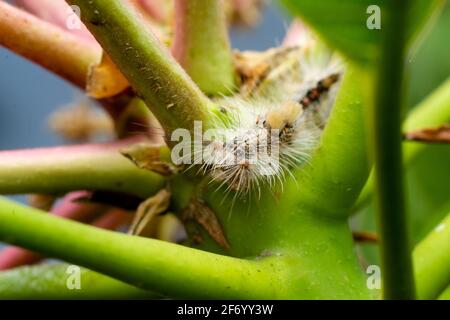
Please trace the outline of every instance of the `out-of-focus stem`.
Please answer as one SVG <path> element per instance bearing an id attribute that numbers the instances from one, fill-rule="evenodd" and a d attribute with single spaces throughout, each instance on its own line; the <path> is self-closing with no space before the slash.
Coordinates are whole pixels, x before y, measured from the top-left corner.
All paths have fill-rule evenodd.
<path id="1" fill-rule="evenodd" d="M 416 130 L 426 127 L 431 127 L 438 126 L 449 121 L 450 119 L 450 78 L 449 78 L 422 102 L 417 106 L 413 110 L 404 123 L 403 128 L 404 132 Z M 427 148 L 427 145 L 420 143 L 415 143 L 407 142 L 403 144 L 403 164 L 408 165 L 419 154 Z M 361 193 L 354 207 L 353 211 L 356 212 L 367 204 L 373 192 L 374 174 L 372 172 Z"/>
<path id="2" fill-rule="evenodd" d="M 388 13 L 384 16 L 383 37 L 381 54 L 375 91 L 375 103 L 372 110 L 371 119 L 372 140 L 371 145 L 374 157 L 377 216 L 380 236 L 380 250 L 383 281 L 383 296 L 387 299 L 415 299 L 415 291 L 410 244 L 408 232 L 408 222 L 405 204 L 402 159 L 402 149 L 401 118 L 403 102 L 403 86 L 407 24 L 408 0 L 397 0 L 385 4 L 384 9 Z"/>
<path id="3" fill-rule="evenodd" d="M 88 72 L 89 66 L 94 63 L 98 62 L 101 56 L 101 52 L 98 47 L 60 28 L 35 17 L 0 0 L 0 44 L 20 55 L 40 65 L 67 80 L 84 89 Z"/>
<path id="4" fill-rule="evenodd" d="M 92 43 L 98 46 L 98 45 L 95 39 L 81 22 L 73 11 L 64 0 L 13 0 L 13 3 L 19 7 L 24 9 L 28 12 L 39 18 L 59 27 L 66 31 Z"/>
<path id="5" fill-rule="evenodd" d="M 12 270 L 0 272 L 0 299 L 8 299 L 12 300 L 25 299 L 133 299 L 153 299 L 162 297 L 152 292 L 140 289 L 104 275 L 82 268 L 79 269 L 80 289 L 68 289 L 68 283 L 72 284 L 69 277 L 78 271 L 75 266 L 71 266 L 67 264 L 43 264 L 30 267 L 22 267 Z"/>
<path id="6" fill-rule="evenodd" d="M 153 194 L 163 186 L 165 182 L 164 178 L 157 174 L 147 170 L 140 169 L 130 161 L 120 154 L 119 150 L 136 140 L 128 140 L 116 143 L 85 145 L 11 151 L 0 152 L 0 194 L 54 193 L 68 192 L 75 190 L 104 190 L 122 192 L 145 198 Z"/>
<path id="7" fill-rule="evenodd" d="M 108 230 L 114 230 L 123 225 L 130 223 L 132 219 L 132 214 L 125 211 L 121 209 L 114 208 L 109 210 L 103 215 L 94 220 L 91 224 L 96 227 Z"/>
<path id="8" fill-rule="evenodd" d="M 438 300 L 450 300 L 450 283 L 449 285 L 441 294 L 438 298 Z"/>
<path id="9" fill-rule="evenodd" d="M 304 39 L 305 39 L 306 33 L 311 32 L 307 30 L 307 29 L 299 19 L 293 21 L 286 34 L 282 44 L 285 47 L 292 47 L 301 45 Z"/>
<path id="10" fill-rule="evenodd" d="M 235 88 L 236 77 L 234 67 L 229 41 L 223 0 L 175 0 L 175 38 L 172 50 L 174 56 L 200 88 L 206 93 L 211 95 L 222 94 L 228 94 Z"/>
<path id="11" fill-rule="evenodd" d="M 413 253 L 415 274 L 418 298 L 423 299 L 435 299 L 441 294 L 450 283 L 450 213 L 441 223 L 437 225 L 429 235 L 417 245 Z"/>

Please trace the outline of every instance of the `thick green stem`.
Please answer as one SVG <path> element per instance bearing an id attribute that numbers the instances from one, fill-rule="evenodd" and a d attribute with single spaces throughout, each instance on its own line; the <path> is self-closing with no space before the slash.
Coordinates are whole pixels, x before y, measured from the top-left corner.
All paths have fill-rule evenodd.
<path id="1" fill-rule="evenodd" d="M 88 71 L 91 64 L 98 62 L 101 56 L 101 51 L 97 47 L 62 29 L 35 17 L 0 0 L 0 44 L 51 71 L 65 79 L 84 89 L 86 83 Z"/>
<path id="2" fill-rule="evenodd" d="M 299 190 L 297 194 L 293 193 L 298 201 L 304 206 L 308 206 L 320 211 L 325 215 L 336 217 L 347 217 L 351 207 L 355 201 L 369 173 L 366 142 L 366 131 L 364 125 L 364 102 L 362 90 L 363 83 L 367 77 L 363 70 L 354 65 L 349 65 L 345 74 L 341 88 L 324 132 L 319 146 L 310 162 L 295 173 Z"/>
<path id="3" fill-rule="evenodd" d="M 450 283 L 449 285 L 442 293 L 438 298 L 438 300 L 450 300 Z"/>
<path id="4" fill-rule="evenodd" d="M 104 190 L 128 193 L 144 198 L 148 197 L 164 186 L 165 179 L 159 175 L 147 170 L 140 169 L 119 153 L 119 149 L 126 146 L 130 143 L 116 143 L 114 144 L 61 147 L 0 152 L 0 194 L 51 193 L 58 193 L 76 190 Z"/>
<path id="5" fill-rule="evenodd" d="M 450 120 L 450 78 L 445 82 L 417 106 L 416 106 L 403 124 L 403 131 L 406 132 L 429 127 L 435 127 L 444 124 Z M 407 165 L 414 160 L 416 156 L 426 149 L 427 145 L 423 143 L 417 143 L 405 142 L 403 145 L 403 164 Z M 356 212 L 367 204 L 369 201 L 373 191 L 374 173 L 372 172 L 359 197 L 353 211 Z"/>
<path id="6" fill-rule="evenodd" d="M 92 271 L 81 268 L 79 275 L 80 285 L 79 289 L 73 286 L 77 280 L 78 274 L 74 273 L 79 271 L 67 264 L 44 264 L 31 267 L 22 267 L 0 273 L 0 299 L 15 299 L 109 299 L 151 299 L 161 297 L 153 293 L 130 285 L 117 280 Z"/>
<path id="7" fill-rule="evenodd" d="M 260 196 L 254 193 L 244 197 L 235 196 L 233 192 L 229 194 L 211 184 L 202 187 L 190 196 L 202 199 L 216 214 L 222 226 L 230 247 L 227 251 L 221 248 L 211 240 L 207 233 L 194 229 L 200 233 L 201 243 L 193 244 L 206 250 L 213 250 L 240 257 L 266 255 L 278 256 L 289 261 L 291 267 L 286 268 L 287 276 L 295 294 L 290 297 L 309 299 L 346 299 L 371 298 L 371 294 L 366 286 L 366 278 L 359 265 L 353 250 L 354 246 L 347 220 L 348 214 L 369 173 L 367 157 L 364 118 L 365 109 L 360 92 L 363 86 L 364 74 L 353 66 L 349 66 L 348 70 L 319 148 L 309 163 L 294 172 L 295 178 L 287 176 L 283 189 L 263 186 Z M 180 203 L 181 208 L 187 202 L 185 192 L 173 195 Z M 330 274 L 343 281 L 330 281 Z M 174 181 L 175 186 L 182 186 L 178 181 Z"/>
<path id="8" fill-rule="evenodd" d="M 208 108 L 212 103 L 197 87 L 160 41 L 149 31 L 145 24 L 127 4 L 118 0 L 68 0 L 70 4 L 77 5 L 81 8 L 83 21 L 112 59 L 129 81 L 133 87 L 151 109 L 165 130 L 168 140 L 173 131 L 178 128 L 193 129 L 195 119 L 204 121 L 204 127 L 208 127 Z"/>
<path id="9" fill-rule="evenodd" d="M 224 4 L 224 0 L 175 0 L 175 20 L 176 24 L 175 33 L 175 38 L 172 50 L 175 57 L 201 89 L 205 93 L 213 95 L 230 93 L 235 87 L 236 78 L 231 50 L 229 42 L 228 35 Z"/>
<path id="10" fill-rule="evenodd" d="M 222 256 L 162 241 L 132 236 L 104 230 L 44 214 L 38 210 L 20 205 L 8 200 L 0 198 L 0 240 L 14 244 L 80 265 L 139 287 L 150 290 L 162 295 L 171 297 L 208 298 L 276 298 L 276 287 L 282 288 L 276 275 L 273 258 L 256 261 L 250 261 Z"/>
<path id="11" fill-rule="evenodd" d="M 417 245 L 413 253 L 415 273 L 417 288 L 418 298 L 423 299 L 435 299 L 441 294 L 450 283 L 450 213 L 428 236 Z"/>
<path id="12" fill-rule="evenodd" d="M 390 2 L 384 6 L 383 40 L 377 85 L 375 91 L 375 103 L 371 121 L 373 132 L 372 136 L 373 140 L 372 145 L 375 164 L 377 217 L 380 231 L 380 245 L 383 282 L 383 293 L 385 299 L 415 299 L 415 291 L 410 244 L 407 225 L 407 215 L 405 205 L 402 164 L 401 136 L 401 117 L 403 101 L 403 83 L 408 5 L 408 1 L 399 0 Z"/>

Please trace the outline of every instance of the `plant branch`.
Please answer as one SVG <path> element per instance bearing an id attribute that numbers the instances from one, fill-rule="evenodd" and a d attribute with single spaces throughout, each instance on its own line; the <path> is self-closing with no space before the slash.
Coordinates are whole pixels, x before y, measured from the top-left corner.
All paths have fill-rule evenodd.
<path id="1" fill-rule="evenodd" d="M 80 278 L 80 290 L 70 290 L 67 286 L 70 274 L 66 272 L 70 270 L 68 264 L 44 264 L 31 267 L 22 267 L 8 271 L 0 272 L 0 299 L 8 299 L 12 300 L 23 299 L 152 299 L 161 297 L 151 292 L 140 289 L 117 280 L 86 269 L 81 269 Z"/>
<path id="2" fill-rule="evenodd" d="M 450 283 L 449 285 L 441 294 L 438 298 L 438 300 L 450 300 Z"/>
<path id="3" fill-rule="evenodd" d="M 417 287 L 418 298 L 423 299 L 435 299 L 443 292 L 450 283 L 450 212 L 445 219 L 439 224 L 435 228 L 429 235 L 416 246 L 413 253 L 414 261 L 415 276 Z"/>
<path id="4" fill-rule="evenodd" d="M 403 131 L 413 131 L 425 127 L 431 127 L 438 126 L 450 120 L 450 78 L 449 78 L 422 102 L 417 106 L 413 110 L 409 115 L 403 125 Z M 403 166 L 407 165 L 415 159 L 417 155 L 426 149 L 426 145 L 418 143 L 403 143 Z M 373 192 L 374 176 L 373 170 L 361 193 L 354 207 L 353 212 L 357 212 L 361 208 L 365 206 L 369 201 Z"/>
<path id="5" fill-rule="evenodd" d="M 231 50 L 228 37 L 228 33 L 223 0 L 203 1 L 205 0 L 175 0 L 175 37 L 172 51 L 174 56 L 200 88 L 203 92 L 213 95 L 230 93 L 235 87 L 236 78 Z"/>
<path id="6" fill-rule="evenodd" d="M 58 193 L 76 190 L 104 190 L 128 193 L 144 198 L 153 194 L 163 186 L 165 181 L 161 176 L 150 171 L 140 169 L 120 154 L 119 150 L 136 140 L 127 140 L 118 143 L 60 147 L 0 152 L 0 194 L 51 193 Z"/>
<path id="7" fill-rule="evenodd" d="M 63 217 L 63 218 L 86 222 L 94 218 L 103 212 L 107 207 L 97 204 L 76 203 L 75 200 L 88 194 L 87 192 L 74 192 L 65 196 L 60 204 L 53 208 L 51 213 L 57 216 Z M 38 262 L 43 259 L 43 256 L 34 252 L 18 247 L 11 246 L 0 250 L 0 270 L 4 270 L 27 264 L 33 264 Z"/>
<path id="8" fill-rule="evenodd" d="M 365 72 L 354 65 L 349 65 L 346 72 L 333 109 L 323 134 L 320 145 L 314 154 L 309 164 L 301 168 L 295 173 L 301 192 L 295 195 L 297 200 L 313 208 L 321 210 L 325 215 L 347 217 L 351 208 L 359 194 L 369 173 L 366 142 L 366 134 L 364 126 L 364 112 L 362 90 L 362 84 L 366 78 Z M 326 197 L 327 201 L 322 201 Z"/>
<path id="9" fill-rule="evenodd" d="M 165 296 L 172 297 L 207 298 L 269 298 L 275 295 L 274 286 L 280 286 L 272 266 L 273 260 L 269 258 L 265 260 L 251 261 L 222 256 L 170 243 L 107 231 L 49 215 L 45 215 L 39 210 L 23 206 L 2 198 L 0 202 L 0 240 L 25 247 L 69 262 L 83 266 L 145 289 L 151 290 Z"/>
<path id="10" fill-rule="evenodd" d="M 83 21 L 125 76 L 136 91 L 151 109 L 165 130 L 167 135 L 166 140 L 170 139 L 171 132 L 178 128 L 193 129 L 195 119 L 204 121 L 204 127 L 208 126 L 208 108 L 213 104 L 197 87 L 160 41 L 146 28 L 145 23 L 129 6 L 122 1 L 116 0 L 68 0 L 69 4 L 77 5 L 81 8 Z"/>
<path id="11" fill-rule="evenodd" d="M 407 216 L 405 204 L 402 163 L 401 134 L 401 115 L 403 103 L 403 81 L 407 26 L 408 1 L 391 1 L 383 7 L 386 11 L 383 29 L 383 40 L 375 93 L 375 103 L 371 114 L 372 136 L 372 149 L 375 161 L 376 201 L 380 240 L 381 263 L 383 275 L 383 294 L 385 299 L 414 299 L 415 293 L 410 244 L 408 232 Z"/>
<path id="12" fill-rule="evenodd" d="M 35 17 L 0 0 L 0 44 L 20 55 L 40 65 L 67 80 L 84 89 L 90 65 L 99 61 L 101 54 L 99 48 L 60 28 Z"/>

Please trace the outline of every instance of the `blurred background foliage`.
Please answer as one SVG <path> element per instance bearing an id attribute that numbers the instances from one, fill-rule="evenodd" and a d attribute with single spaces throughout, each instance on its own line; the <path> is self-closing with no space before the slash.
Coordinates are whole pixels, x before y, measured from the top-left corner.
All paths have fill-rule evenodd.
<path id="1" fill-rule="evenodd" d="M 0 150 L 58 145 L 63 141 L 49 130 L 47 124 L 48 116 L 59 107 L 82 98 L 82 94 L 64 81 L 4 49 L 0 47 Z M 411 231 L 414 244 L 425 236 L 450 210 L 450 149 L 448 145 L 429 145 L 421 155 L 417 157 L 407 170 L 408 203 L 411 216 Z M 448 41 L 450 26 L 450 6 L 448 3 L 436 23 L 426 36 L 417 52 L 408 62 L 410 71 L 408 78 L 408 105 L 410 110 L 445 80 L 450 74 L 450 41 Z M 233 47 L 243 50 L 262 50 L 276 46 L 281 42 L 290 20 L 289 15 L 273 0 L 271 5 L 266 9 L 261 23 L 253 29 L 233 29 L 231 33 Z M 356 230 L 375 231 L 372 205 L 354 217 L 352 224 Z M 366 263 L 371 264 L 378 262 L 376 245 L 362 245 Z"/>

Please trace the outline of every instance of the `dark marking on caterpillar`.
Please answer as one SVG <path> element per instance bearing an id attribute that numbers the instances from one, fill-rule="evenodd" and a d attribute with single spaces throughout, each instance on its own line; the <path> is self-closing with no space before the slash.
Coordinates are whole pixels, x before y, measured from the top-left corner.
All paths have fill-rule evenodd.
<path id="1" fill-rule="evenodd" d="M 308 107 L 315 102 L 319 100 L 324 93 L 328 92 L 332 85 L 336 83 L 339 79 L 339 74 L 335 73 L 319 81 L 318 82 L 316 86 L 308 90 L 304 97 L 300 99 L 299 103 L 306 109 Z"/>

